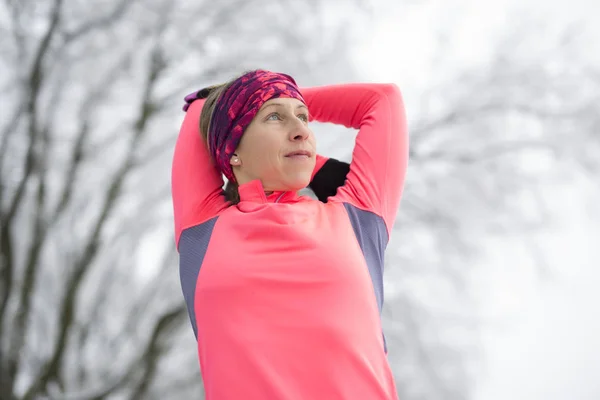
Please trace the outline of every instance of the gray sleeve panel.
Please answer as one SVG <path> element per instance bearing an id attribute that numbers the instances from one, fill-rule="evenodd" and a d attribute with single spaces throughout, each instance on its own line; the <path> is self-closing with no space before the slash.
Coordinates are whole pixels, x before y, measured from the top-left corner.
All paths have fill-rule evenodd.
<path id="1" fill-rule="evenodd" d="M 181 235 L 179 243 L 180 275 L 181 286 L 192 326 L 196 339 L 198 335 L 194 306 L 194 301 L 196 285 L 201 266 L 203 262 L 216 221 L 219 217 L 215 217 L 199 225 L 184 230 Z"/>
<path id="2" fill-rule="evenodd" d="M 371 212 L 362 210 L 348 203 L 343 203 L 348 214 L 355 234 L 366 261 L 373 286 L 379 310 L 381 314 L 384 299 L 383 280 L 384 256 L 385 250 L 389 239 L 383 218 Z M 387 353 L 387 348 L 384 335 L 384 344 Z"/>

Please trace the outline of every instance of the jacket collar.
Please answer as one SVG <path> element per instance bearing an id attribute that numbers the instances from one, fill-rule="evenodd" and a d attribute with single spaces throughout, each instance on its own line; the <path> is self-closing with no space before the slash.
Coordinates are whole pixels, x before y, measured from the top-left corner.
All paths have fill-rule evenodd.
<path id="1" fill-rule="evenodd" d="M 257 179 L 239 186 L 238 189 L 241 202 L 251 202 L 263 204 L 268 203 L 282 203 L 293 202 L 301 197 L 296 192 L 290 191 L 275 191 L 268 195 L 266 195 L 261 181 Z"/>

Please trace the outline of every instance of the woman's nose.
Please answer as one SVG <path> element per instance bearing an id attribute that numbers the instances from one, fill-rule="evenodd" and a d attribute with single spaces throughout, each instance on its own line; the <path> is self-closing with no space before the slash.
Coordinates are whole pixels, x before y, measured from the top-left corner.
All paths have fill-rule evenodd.
<path id="1" fill-rule="evenodd" d="M 294 124 L 290 132 L 290 140 L 295 141 L 301 141 L 305 140 L 309 137 L 311 132 L 310 131 L 306 124 L 299 120 Z"/>

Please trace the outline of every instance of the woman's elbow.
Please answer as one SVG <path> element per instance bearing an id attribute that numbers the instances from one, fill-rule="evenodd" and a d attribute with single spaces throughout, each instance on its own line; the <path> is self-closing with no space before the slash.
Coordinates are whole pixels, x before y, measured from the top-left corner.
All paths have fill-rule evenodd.
<path id="1" fill-rule="evenodd" d="M 394 83 L 384 83 L 386 84 L 381 84 L 381 92 L 386 98 L 391 99 L 401 99 L 401 93 L 400 89 L 398 85 Z"/>

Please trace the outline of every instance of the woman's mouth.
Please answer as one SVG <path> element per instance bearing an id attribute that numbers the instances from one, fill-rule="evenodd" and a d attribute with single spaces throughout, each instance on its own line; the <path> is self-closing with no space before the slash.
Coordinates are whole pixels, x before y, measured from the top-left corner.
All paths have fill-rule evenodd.
<path id="1" fill-rule="evenodd" d="M 298 150 L 289 153 L 284 157 L 296 160 L 304 160 L 309 159 L 312 157 L 312 153 L 310 151 L 304 150 Z"/>

